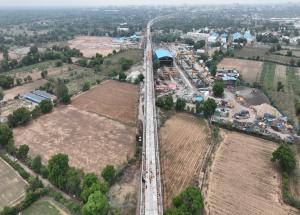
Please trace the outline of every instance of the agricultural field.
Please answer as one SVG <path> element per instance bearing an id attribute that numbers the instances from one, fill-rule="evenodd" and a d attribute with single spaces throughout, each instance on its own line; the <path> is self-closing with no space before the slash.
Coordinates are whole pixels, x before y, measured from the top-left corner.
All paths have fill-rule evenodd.
<path id="1" fill-rule="evenodd" d="M 42 215 L 40 214 L 47 215 L 69 215 L 69 213 L 65 211 L 67 210 L 61 208 L 54 200 L 50 199 L 43 198 L 35 202 L 27 208 L 22 212 L 21 211 L 21 215 Z"/>
<path id="2" fill-rule="evenodd" d="M 118 51 L 125 48 L 133 45 L 131 42 L 123 41 L 118 40 L 111 37 L 106 37 L 86 36 L 80 36 L 76 37 L 72 40 L 68 42 L 70 47 L 78 49 L 82 52 L 84 57 L 90 58 L 94 56 L 98 53 L 104 56 L 108 56 L 107 55 L 112 53 L 114 51 L 112 50 Z"/>
<path id="3" fill-rule="evenodd" d="M 242 77 L 246 82 L 251 83 L 256 82 L 259 80 L 261 71 L 263 66 L 263 62 L 255 61 L 251 60 L 247 60 L 230 58 L 225 58 L 218 64 L 218 68 L 221 69 L 221 68 L 230 69 L 236 69 L 241 73 Z"/>
<path id="4" fill-rule="evenodd" d="M 297 214 L 297 210 L 286 205 L 282 202 L 281 185 L 281 175 L 275 165 L 270 160 L 272 152 L 279 146 L 275 143 L 235 132 L 223 132 L 223 140 L 216 152 L 215 157 L 210 170 L 208 178 L 208 186 L 204 193 L 205 199 L 206 214 L 223 214 L 221 215 L 241 214 L 270 215 Z"/>
<path id="5" fill-rule="evenodd" d="M 105 81 L 105 82 L 78 96 L 73 99 L 72 104 L 76 107 L 83 110 L 94 113 L 102 115 L 112 119 L 120 121 L 127 124 L 134 125 L 136 124 L 137 113 L 138 97 L 138 90 L 137 86 L 131 84 L 118 82 L 119 81 Z"/>
<path id="6" fill-rule="evenodd" d="M 300 59 L 297 55 L 297 51 L 296 50 L 293 57 L 286 56 L 286 50 L 278 53 L 282 53 L 285 55 L 281 55 L 269 53 L 270 47 L 252 47 L 247 46 L 235 51 L 234 54 L 235 57 L 240 58 L 250 59 L 264 61 L 272 62 L 276 63 L 289 65 L 290 64 L 290 60 L 293 58 L 297 61 L 299 59 Z"/>
<path id="7" fill-rule="evenodd" d="M 160 130 L 161 169 L 162 181 L 164 189 L 163 190 L 164 203 L 165 207 L 170 207 L 171 205 L 172 198 L 176 196 L 186 188 L 187 186 L 196 184 L 199 179 L 200 169 L 204 158 L 210 144 L 209 135 L 210 132 L 208 126 L 205 121 L 202 121 L 195 117 L 187 114 L 176 114 L 166 121 L 162 128 Z"/>
<path id="8" fill-rule="evenodd" d="M 43 163 L 46 163 L 54 155 L 58 153 L 66 153 L 69 157 L 70 165 L 79 168 L 83 168 L 84 171 L 98 173 L 108 164 L 119 166 L 125 162 L 135 154 L 135 140 L 136 128 L 122 124 L 116 121 L 100 116 L 97 114 L 78 109 L 71 105 L 56 108 L 51 114 L 44 115 L 31 122 L 26 126 L 14 129 L 14 141 L 16 146 L 23 144 L 27 144 L 30 148 L 29 152 L 31 156 L 38 154 L 42 156 Z"/>
<path id="9" fill-rule="evenodd" d="M 266 62 L 263 68 L 260 79 L 260 84 L 271 98 L 275 105 L 282 111 L 292 120 L 297 124 L 297 120 L 295 112 L 295 106 L 294 101 L 300 98 L 300 76 L 298 72 L 298 68 L 285 66 L 272 63 Z M 280 82 L 284 85 L 282 90 L 279 91 L 277 90 L 278 82 Z"/>
<path id="10" fill-rule="evenodd" d="M 2 211 L 5 205 L 6 206 L 12 206 L 22 201 L 25 197 L 26 189 L 28 185 L 26 181 L 19 175 L 18 174 L 13 168 L 2 159 L 0 157 L 0 182 L 1 180 L 0 189 L 0 211 Z"/>

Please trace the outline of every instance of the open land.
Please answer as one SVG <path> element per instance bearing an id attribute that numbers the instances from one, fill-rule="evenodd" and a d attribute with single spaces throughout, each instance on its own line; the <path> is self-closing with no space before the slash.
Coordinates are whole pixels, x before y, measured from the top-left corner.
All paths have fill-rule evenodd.
<path id="1" fill-rule="evenodd" d="M 270 160 L 272 152 L 277 148 L 277 144 L 251 136 L 233 132 L 227 132 L 223 134 L 223 139 L 216 153 L 208 178 L 208 188 L 204 194 L 206 197 L 205 202 L 207 214 L 231 214 L 254 214 L 256 215 L 297 214 L 296 210 L 284 204 L 281 199 L 281 177 L 274 164 Z"/>
<path id="2" fill-rule="evenodd" d="M 68 42 L 71 48 L 75 48 L 80 50 L 83 54 L 84 57 L 86 57 L 90 58 L 94 56 L 98 53 L 104 56 L 106 56 L 111 53 L 113 52 L 113 50 L 119 51 L 120 50 L 131 44 L 129 42 L 119 41 L 111 37 L 105 37 L 85 36 L 79 36 L 74 39 Z"/>
<path id="3" fill-rule="evenodd" d="M 263 63 L 258 61 L 246 60 L 230 58 L 225 58 L 218 64 L 218 68 L 232 69 L 234 68 L 238 70 L 246 82 L 251 83 L 258 81 L 259 79 L 263 64 Z"/>
<path id="4" fill-rule="evenodd" d="M 162 181 L 164 189 L 164 203 L 165 207 L 170 207 L 171 205 L 172 198 L 176 196 L 188 186 L 197 183 L 199 176 L 200 168 L 210 143 L 208 134 L 209 132 L 206 123 L 188 114 L 176 114 L 166 121 L 160 131 L 161 157 L 161 167 Z"/>
<path id="5" fill-rule="evenodd" d="M 27 182 L 23 180 L 21 176 L 17 174 L 13 168 L 2 159 L 0 157 L 0 182 L 1 180 L 0 187 L 0 210 L 1 212 L 5 205 L 6 206 L 12 206 L 18 203 L 24 199 L 27 185 Z"/>
<path id="6" fill-rule="evenodd" d="M 39 214 L 48 215 L 69 215 L 69 213 L 68 213 L 57 205 L 59 204 L 54 201 L 55 200 L 44 198 L 41 199 L 35 202 L 27 208 L 22 212 L 21 211 L 21 215 L 41 215 Z"/>
<path id="7" fill-rule="evenodd" d="M 138 90 L 136 86 L 126 83 L 121 83 L 117 81 L 107 81 L 96 87 L 95 87 L 88 91 L 75 98 L 72 102 L 74 106 L 80 109 L 105 116 L 128 124 L 134 125 L 136 120 L 137 112 L 138 94 Z"/>
<path id="8" fill-rule="evenodd" d="M 108 163 L 117 166 L 122 164 L 132 157 L 135 151 L 135 128 L 125 125 L 113 120 L 98 115 L 94 113 L 90 113 L 76 108 L 71 105 L 57 108 L 50 114 L 42 116 L 28 124 L 27 126 L 14 129 L 14 139 L 16 145 L 27 144 L 30 148 L 30 154 L 35 155 L 40 154 L 44 164 L 54 155 L 58 153 L 64 153 L 69 155 L 70 165 L 78 168 L 82 168 L 87 172 L 98 172 L 104 168 Z"/>
<path id="9" fill-rule="evenodd" d="M 40 79 L 23 85 L 14 87 L 10 89 L 4 91 L 4 100 L 8 100 L 13 99 L 17 96 L 31 91 L 37 89 L 41 86 L 48 82 L 44 79 Z"/>

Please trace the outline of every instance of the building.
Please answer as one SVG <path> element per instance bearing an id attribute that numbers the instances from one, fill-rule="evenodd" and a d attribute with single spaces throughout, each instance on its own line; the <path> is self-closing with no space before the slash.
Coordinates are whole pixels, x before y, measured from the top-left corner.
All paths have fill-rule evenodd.
<path id="1" fill-rule="evenodd" d="M 30 92 L 24 94 L 22 97 L 27 100 L 31 102 L 37 103 L 38 105 L 41 101 L 45 100 L 49 100 L 53 102 L 54 101 L 58 98 L 57 97 L 44 91 L 38 90 Z"/>
<path id="2" fill-rule="evenodd" d="M 237 32 L 233 34 L 232 37 L 232 41 L 233 41 L 243 38 L 243 35 L 241 33 Z"/>
<path id="3" fill-rule="evenodd" d="M 228 37 L 227 33 L 224 33 L 220 35 L 220 39 L 221 43 L 224 43 L 222 44 L 227 43 L 227 37 Z"/>
<path id="4" fill-rule="evenodd" d="M 251 34 L 249 30 L 245 32 L 243 36 L 247 41 L 247 43 L 251 43 L 254 39 L 254 38 Z"/>
<path id="5" fill-rule="evenodd" d="M 169 51 L 165 49 L 157 49 L 156 51 L 155 49 L 154 55 L 154 59 L 159 61 L 160 62 L 160 66 L 166 66 L 171 67 L 173 66 L 173 62 L 174 58 L 170 51 Z"/>
<path id="6" fill-rule="evenodd" d="M 219 37 L 219 34 L 214 32 L 212 32 L 208 38 L 208 43 L 216 43 Z"/>

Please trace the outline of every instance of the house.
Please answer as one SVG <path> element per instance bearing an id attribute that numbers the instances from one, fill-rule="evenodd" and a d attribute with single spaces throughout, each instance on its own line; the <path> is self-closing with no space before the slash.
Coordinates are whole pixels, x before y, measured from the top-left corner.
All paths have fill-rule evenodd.
<path id="1" fill-rule="evenodd" d="M 220 35 L 220 39 L 221 43 L 226 43 L 227 41 L 227 37 L 228 37 L 227 33 L 224 33 Z"/>
<path id="2" fill-rule="evenodd" d="M 219 34 L 214 32 L 212 32 L 208 38 L 208 43 L 216 43 L 219 37 Z"/>

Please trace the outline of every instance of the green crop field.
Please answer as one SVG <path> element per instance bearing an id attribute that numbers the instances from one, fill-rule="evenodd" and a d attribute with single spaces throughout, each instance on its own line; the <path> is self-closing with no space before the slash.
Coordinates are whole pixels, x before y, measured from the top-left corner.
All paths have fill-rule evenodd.
<path id="1" fill-rule="evenodd" d="M 67 214 L 64 210 L 62 214 L 60 211 L 61 210 L 57 205 L 53 205 L 56 204 L 52 201 L 44 199 L 42 199 L 35 202 L 21 213 L 23 215 L 42 215 L 40 214 L 47 215 L 58 215 Z"/>
<path id="2" fill-rule="evenodd" d="M 295 112 L 295 100 L 300 99 L 300 77 L 298 73 L 297 74 L 298 68 L 292 67 L 287 66 L 277 65 L 273 63 L 265 62 L 261 73 L 260 80 L 260 84 L 271 99 L 276 107 L 280 109 L 284 113 L 292 120 L 297 124 L 297 118 Z M 278 82 L 280 82 L 284 85 L 283 90 L 277 91 Z"/>

